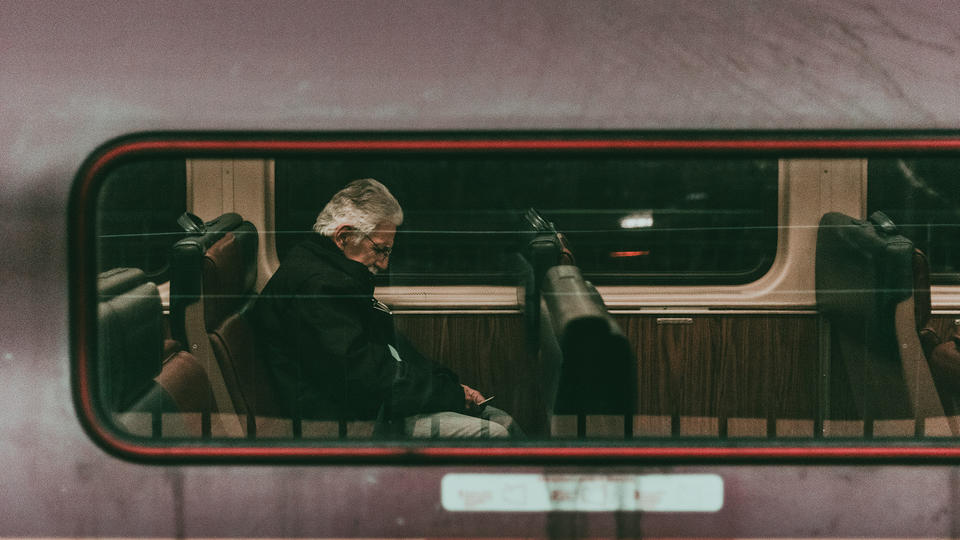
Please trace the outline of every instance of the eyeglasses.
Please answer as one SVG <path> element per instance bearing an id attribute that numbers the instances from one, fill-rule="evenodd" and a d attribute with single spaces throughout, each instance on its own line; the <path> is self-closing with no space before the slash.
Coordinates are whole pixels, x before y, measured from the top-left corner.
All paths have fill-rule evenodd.
<path id="1" fill-rule="evenodd" d="M 370 238 L 366 233 L 362 236 L 372 244 L 372 248 L 378 259 L 385 260 L 389 258 L 392 252 L 392 247 L 379 244 Z"/>

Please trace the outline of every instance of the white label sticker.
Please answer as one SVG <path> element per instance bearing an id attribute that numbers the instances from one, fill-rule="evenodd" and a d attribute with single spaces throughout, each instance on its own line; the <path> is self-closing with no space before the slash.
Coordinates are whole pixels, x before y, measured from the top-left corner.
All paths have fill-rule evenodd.
<path id="1" fill-rule="evenodd" d="M 452 473 L 444 476 L 441 483 L 443 508 L 448 511 L 511 512 L 574 511 L 579 512 L 638 511 L 655 512 L 716 512 L 722 508 L 724 495 L 723 478 L 714 474 L 587 475 L 497 474 L 464 474 Z"/>

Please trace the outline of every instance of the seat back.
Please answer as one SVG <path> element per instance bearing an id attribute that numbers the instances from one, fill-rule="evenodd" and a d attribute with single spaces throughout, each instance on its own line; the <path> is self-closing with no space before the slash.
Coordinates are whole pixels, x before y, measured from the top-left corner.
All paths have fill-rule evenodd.
<path id="1" fill-rule="evenodd" d="M 209 414 L 215 411 L 208 379 L 196 359 L 187 352 L 171 347 L 171 341 L 164 339 L 165 335 L 161 302 L 157 287 L 149 281 L 141 270 L 132 268 L 117 268 L 102 273 L 98 278 L 98 331 L 99 359 L 97 366 L 97 382 L 103 402 L 111 413 L 149 413 L 159 419 L 153 423 L 160 426 L 159 415 L 165 413 L 202 413 L 202 424 L 209 426 Z"/>
<path id="2" fill-rule="evenodd" d="M 214 353 L 227 381 L 231 393 L 247 414 L 255 415 L 278 416 L 280 412 L 267 367 L 256 354 L 255 332 L 249 321 L 248 313 L 255 300 L 257 238 L 256 231 L 252 224 L 245 222 L 241 226 L 225 234 L 206 251 L 203 266 L 204 322 Z"/>
<path id="3" fill-rule="evenodd" d="M 578 267 L 571 265 L 557 265 L 546 272 L 543 284 L 543 306 L 541 340 L 547 390 L 547 400 L 554 414 L 601 414 L 626 415 L 635 413 L 637 408 L 637 365 L 628 339 L 607 311 L 601 297 L 593 286 L 584 280 Z"/>
<path id="4" fill-rule="evenodd" d="M 932 376 L 943 405 L 945 414 L 952 416 L 960 414 L 960 336 L 956 331 L 945 339 L 940 336 L 931 328 L 927 326 L 931 313 L 931 306 L 928 263 L 926 257 L 921 251 L 916 250 L 914 260 L 915 290 L 918 334 L 926 357 L 929 363 Z"/>
<path id="5" fill-rule="evenodd" d="M 133 268 L 117 268 L 101 273 L 98 277 L 98 360 L 96 367 L 99 397 L 110 412 L 125 412 L 139 399 L 148 392 L 153 384 L 153 378 L 160 373 L 162 364 L 163 337 L 162 307 L 157 287 L 147 280 L 146 276 L 141 270 Z"/>
<path id="6" fill-rule="evenodd" d="M 951 415 L 960 414 L 960 336 L 955 333 L 933 349 L 929 357 L 931 371 L 937 388 L 941 396 L 946 414 Z"/>
<path id="7" fill-rule="evenodd" d="M 198 356 L 210 376 L 216 401 L 222 411 L 248 416 L 247 422 L 225 427 L 231 433 L 238 428 L 243 434 L 254 428 L 253 416 L 257 414 L 273 415 L 278 411 L 266 368 L 257 357 L 254 336 L 246 315 L 254 300 L 257 269 L 258 234 L 254 225 L 235 213 L 228 213 L 197 227 L 190 235 L 174 245 L 171 266 L 171 318 L 174 335 L 182 338 Z"/>
<path id="8" fill-rule="evenodd" d="M 818 308 L 830 323 L 831 341 L 831 381 L 844 379 L 857 415 L 865 421 L 866 436 L 871 436 L 872 420 L 914 418 L 918 420 L 944 414 L 918 337 L 914 296 L 913 243 L 898 233 L 892 222 L 881 213 L 874 214 L 869 221 L 861 221 L 839 213 L 828 213 L 821 219 L 818 231 L 816 258 L 816 295 Z M 915 424 L 918 434 L 922 428 L 922 421 Z"/>
<path id="9" fill-rule="evenodd" d="M 171 329 L 174 338 L 183 343 L 189 343 L 192 350 L 197 350 L 203 343 L 191 343 L 186 332 L 195 328 L 204 329 L 205 309 L 194 313 L 195 309 L 204 308 L 203 283 L 202 277 L 207 249 L 227 234 L 241 228 L 244 224 L 242 217 L 234 213 L 227 213 L 205 224 L 193 215 L 193 221 L 181 220 L 191 223 L 192 227 L 187 229 L 187 236 L 174 244 L 171 253 L 170 309 Z M 252 234 L 254 255 L 256 251 L 256 235 Z M 249 276 L 237 276 L 243 283 L 248 280 Z M 251 223 L 243 229 L 255 231 Z M 244 242 L 251 242 L 250 238 L 244 238 Z"/>

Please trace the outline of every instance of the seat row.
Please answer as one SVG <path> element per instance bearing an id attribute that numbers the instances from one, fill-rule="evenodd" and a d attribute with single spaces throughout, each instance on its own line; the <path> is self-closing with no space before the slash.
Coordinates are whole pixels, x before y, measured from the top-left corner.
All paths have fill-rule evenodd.
<path id="1" fill-rule="evenodd" d="M 960 334 L 944 342 L 928 325 L 931 315 L 928 261 L 885 215 L 878 212 L 865 221 L 838 213 L 824 214 L 818 228 L 815 263 L 816 305 L 823 319 L 822 379 L 828 382 L 820 402 L 819 431 L 846 421 L 860 421 L 863 437 L 872 438 L 875 425 L 885 434 L 890 421 L 912 426 L 915 436 L 921 437 L 942 420 L 960 414 Z M 532 227 L 525 255 L 530 268 L 526 313 L 538 316 L 527 328 L 539 337 L 537 346 L 543 362 L 549 416 L 563 415 L 573 431 L 582 437 L 590 430 L 585 419 L 592 415 L 618 415 L 626 421 L 637 412 L 636 361 L 628 342 L 607 312 L 599 295 L 581 276 L 553 226 L 535 214 L 527 219 Z M 955 432 L 956 421 L 945 423 Z"/>
<path id="2" fill-rule="evenodd" d="M 877 211 L 866 220 L 859 220 L 837 212 L 824 215 L 819 223 L 816 253 L 816 295 L 818 309 L 828 323 L 827 373 L 830 382 L 823 414 L 827 420 L 861 419 L 867 427 L 863 436 L 872 437 L 871 427 L 875 421 L 913 419 L 917 436 L 923 436 L 924 420 L 956 414 L 956 389 L 960 380 L 960 359 L 955 341 L 943 342 L 927 324 L 931 314 L 929 272 L 926 258 L 886 215 Z"/>
<path id="3" fill-rule="evenodd" d="M 188 218 L 185 237 L 172 246 L 169 330 L 165 325 L 158 288 L 138 269 L 112 269 L 99 277 L 99 359 L 95 371 L 100 400 L 111 413 L 139 413 L 149 420 L 139 430 L 154 437 L 164 432 L 163 418 L 171 413 L 190 413 L 202 435 L 221 434 L 231 437 L 270 436 L 276 419 L 282 416 L 265 364 L 258 357 L 248 314 L 255 298 L 258 242 L 256 227 L 231 212 L 209 222 Z M 877 421 L 913 419 L 919 437 L 925 420 L 957 414 L 960 383 L 960 336 L 943 342 L 925 325 L 930 316 L 929 281 L 925 259 L 882 213 L 863 221 L 832 212 L 822 218 L 818 232 L 816 259 L 816 303 L 827 324 L 829 393 L 822 413 L 825 421 L 861 419 L 868 428 Z M 526 312 L 537 316 L 532 324 L 545 368 L 544 379 L 551 415 L 575 415 L 582 432 L 585 415 L 636 414 L 636 361 L 628 342 L 607 312 L 597 292 L 583 279 L 555 230 L 541 225 L 529 243 L 532 282 Z M 297 420 L 285 419 L 282 430 L 299 436 L 303 428 Z"/>
<path id="4" fill-rule="evenodd" d="M 163 318 L 161 299 L 157 288 L 141 270 L 133 268 L 115 268 L 100 274 L 98 281 L 98 361 L 93 364 L 98 398 L 104 409 L 129 431 L 147 436 L 158 437 L 163 433 L 197 432 L 210 435 L 210 416 L 216 409 L 207 373 L 195 356 L 184 350 L 179 343 L 169 338 Z M 163 426 L 164 417 L 195 419 L 195 426 Z"/>
<path id="5" fill-rule="evenodd" d="M 169 326 L 165 325 L 158 289 L 139 269 L 122 268 L 106 271 L 99 277 L 99 374 L 97 378 L 101 401 L 111 413 L 122 413 L 125 418 L 138 418 L 137 413 L 149 413 L 151 427 L 142 431 L 156 437 L 164 433 L 163 418 L 197 418 L 203 436 L 255 437 L 265 424 L 256 420 L 279 416 L 279 409 L 265 366 L 257 356 L 254 334 L 247 317 L 256 296 L 258 233 L 253 224 L 230 212 L 206 223 L 189 214 L 181 219 L 186 235 L 172 247 L 170 262 L 170 305 Z"/>

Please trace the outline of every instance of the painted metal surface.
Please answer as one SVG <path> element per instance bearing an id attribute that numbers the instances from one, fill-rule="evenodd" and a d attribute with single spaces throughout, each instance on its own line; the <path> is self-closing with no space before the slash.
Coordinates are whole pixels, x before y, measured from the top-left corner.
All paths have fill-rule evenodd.
<path id="1" fill-rule="evenodd" d="M 930 537 L 960 536 L 958 469 L 953 463 L 918 465 L 892 462 L 868 466 L 783 464 L 673 465 L 639 462 L 612 465 L 480 467 L 463 464 L 419 466 L 145 465 L 118 460 L 97 448 L 82 430 L 71 400 L 67 295 L 66 204 L 74 175 L 89 152 L 113 137 L 144 130 L 646 129 L 954 128 L 960 123 L 956 88 L 960 78 L 960 12 L 951 3 L 866 2 L 377 2 L 27 2 L 0 0 L 0 238 L 4 247 L 0 271 L 0 536 L 544 537 L 549 536 L 887 536 Z M 450 472 L 491 472 L 585 474 L 712 473 L 724 478 L 724 509 L 705 515 L 618 512 L 590 513 L 451 514 L 441 508 L 441 480 Z"/>

